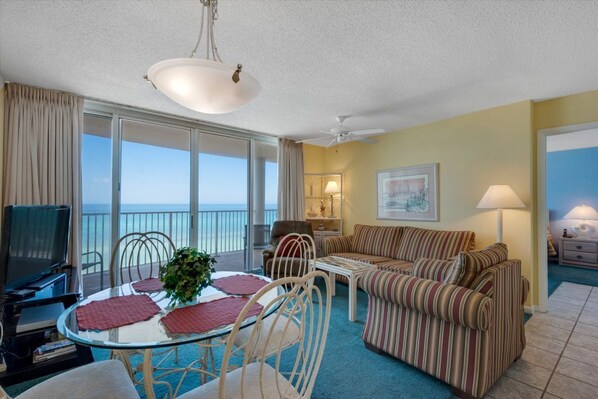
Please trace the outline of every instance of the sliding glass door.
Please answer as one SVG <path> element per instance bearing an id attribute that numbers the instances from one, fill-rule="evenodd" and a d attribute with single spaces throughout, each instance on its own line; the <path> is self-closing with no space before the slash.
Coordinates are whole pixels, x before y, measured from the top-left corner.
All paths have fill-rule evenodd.
<path id="1" fill-rule="evenodd" d="M 167 234 L 173 241 L 177 247 L 190 246 L 191 213 L 190 204 L 191 197 L 190 180 L 191 167 L 190 156 L 190 130 L 138 121 L 122 120 L 121 129 L 120 207 L 119 230 L 119 237 L 132 232 L 158 231 Z"/>
<path id="2" fill-rule="evenodd" d="M 116 113 L 86 114 L 83 141 L 83 278 L 84 294 L 88 295 L 108 287 L 111 250 L 118 239 L 131 232 L 159 231 L 169 235 L 177 247 L 192 246 L 216 256 L 218 270 L 250 270 L 262 267 L 261 251 L 267 245 L 272 224 L 276 218 L 277 176 L 276 143 L 203 131 L 199 126 L 167 118 L 135 116 L 130 117 Z"/>

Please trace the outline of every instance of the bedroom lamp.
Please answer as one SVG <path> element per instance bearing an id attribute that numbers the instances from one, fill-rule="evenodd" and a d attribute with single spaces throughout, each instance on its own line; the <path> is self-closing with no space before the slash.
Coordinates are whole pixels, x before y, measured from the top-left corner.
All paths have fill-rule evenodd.
<path id="1" fill-rule="evenodd" d="M 336 181 L 333 180 L 328 182 L 325 188 L 325 192 L 326 194 L 330 194 L 331 207 L 330 218 L 335 218 L 334 211 L 334 205 L 333 201 L 334 195 L 335 194 L 339 193 L 340 191 L 338 184 Z"/>
<path id="2" fill-rule="evenodd" d="M 572 227 L 572 231 L 580 238 L 587 238 L 596 231 L 595 227 L 591 224 L 586 222 L 588 220 L 598 220 L 598 212 L 592 207 L 585 204 L 581 204 L 583 205 L 576 206 L 563 217 L 566 219 L 576 219 L 582 221 L 577 225 Z"/>
<path id="3" fill-rule="evenodd" d="M 509 185 L 491 185 L 486 192 L 478 204 L 476 208 L 487 209 L 497 209 L 497 242 L 502 242 L 503 236 L 503 209 L 512 208 L 522 208 L 526 207 Z"/>
<path id="4" fill-rule="evenodd" d="M 222 63 L 214 37 L 214 24 L 218 17 L 218 0 L 199 0 L 202 10 L 199 34 L 195 47 L 188 58 L 176 58 L 160 61 L 151 66 L 144 78 L 150 82 L 155 88 L 180 105 L 195 111 L 208 114 L 220 114 L 234 111 L 253 101 L 261 91 L 261 86 L 255 78 L 243 70 L 241 64 L 230 65 Z M 205 39 L 205 58 L 195 58 L 203 36 Z"/>

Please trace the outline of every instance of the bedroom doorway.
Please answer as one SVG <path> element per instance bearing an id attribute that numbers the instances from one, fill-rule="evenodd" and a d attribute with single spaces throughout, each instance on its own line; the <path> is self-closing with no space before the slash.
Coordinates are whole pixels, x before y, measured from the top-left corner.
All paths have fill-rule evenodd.
<path id="1" fill-rule="evenodd" d="M 598 219 L 598 211 L 598 186 L 595 181 L 595 172 L 598 168 L 598 122 L 543 130 L 538 132 L 538 176 L 537 180 L 538 204 L 538 276 L 539 298 L 537 310 L 546 311 L 549 296 L 564 282 L 578 284 L 598 286 Z"/>

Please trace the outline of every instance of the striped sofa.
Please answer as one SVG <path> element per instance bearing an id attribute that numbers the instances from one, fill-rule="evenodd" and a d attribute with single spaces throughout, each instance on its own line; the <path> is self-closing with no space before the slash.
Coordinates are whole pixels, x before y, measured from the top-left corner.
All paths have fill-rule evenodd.
<path id="1" fill-rule="evenodd" d="M 400 226 L 373 226 L 356 224 L 353 235 L 326 238 L 325 244 L 325 256 L 333 255 L 375 264 L 378 269 L 392 271 L 404 274 L 411 274 L 414 260 L 421 258 L 446 259 L 456 256 L 462 251 L 472 250 L 475 246 L 475 233 L 470 231 L 442 231 Z"/>
<path id="2" fill-rule="evenodd" d="M 481 398 L 511 364 L 520 357 L 525 345 L 523 307 L 529 287 L 528 282 L 521 275 L 521 264 L 519 260 L 508 260 L 505 244 L 497 244 L 486 250 L 460 253 L 454 260 L 446 261 L 427 259 L 416 259 L 412 275 L 408 275 L 376 269 L 365 273 L 359 285 L 369 296 L 367 317 L 362 337 L 367 348 L 378 353 L 385 353 L 401 360 L 451 385 L 455 394 L 460 397 Z M 464 264 L 465 268 L 455 268 L 456 263 Z M 452 279 L 458 283 L 450 284 L 446 282 Z"/>

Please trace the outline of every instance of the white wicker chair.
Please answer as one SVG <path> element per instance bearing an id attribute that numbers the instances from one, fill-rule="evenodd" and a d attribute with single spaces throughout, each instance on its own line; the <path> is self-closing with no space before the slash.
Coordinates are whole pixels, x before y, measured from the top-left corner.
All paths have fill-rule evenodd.
<path id="1" fill-rule="evenodd" d="M 315 245 L 313 239 L 310 235 L 306 234 L 291 233 L 281 238 L 281 244 L 278 245 L 275 253 L 269 275 L 274 280 L 289 277 L 298 276 L 300 277 L 312 270 L 315 259 Z M 284 339 L 284 349 L 292 346 L 298 342 L 300 334 L 299 327 L 299 321 L 291 319 L 292 323 L 277 323 L 272 332 Z M 252 331 L 248 328 L 240 331 L 235 338 L 234 344 L 239 348 L 245 347 L 249 341 L 252 335 Z M 275 353 L 277 349 L 272 340 L 270 348 L 265 347 L 265 356 L 270 356 Z M 258 335 L 259 342 L 252 342 L 252 346 L 265 346 L 265 336 Z M 266 318 L 264 321 L 264 328 L 269 329 L 275 318 Z M 284 314 L 280 317 L 291 317 L 287 314 Z M 285 256 L 291 254 L 295 256 Z"/>
<path id="2" fill-rule="evenodd" d="M 331 303 L 330 281 L 327 275 L 320 271 L 313 271 L 301 277 L 289 277 L 276 280 L 270 283 L 255 294 L 239 314 L 224 352 L 220 377 L 182 395 L 179 399 L 221 399 L 288 398 L 307 399 L 311 396 L 324 351 L 329 324 Z M 243 348 L 244 354 L 240 366 L 230 372 L 232 354 L 239 349 L 234 344 L 234 339 L 239 333 L 249 311 L 255 303 L 260 303 L 264 308 L 255 318 L 255 324 L 250 328 L 251 338 Z M 275 332 L 277 328 L 287 329 L 296 319 L 299 323 L 300 336 L 296 348 L 296 354 L 289 350 L 285 350 L 285 344 Z M 325 293 L 318 284 L 313 283 L 316 277 L 321 277 L 325 283 Z M 252 346 L 249 342 L 260 342 L 262 334 L 265 338 L 264 346 Z M 266 351 L 273 346 L 277 348 L 272 357 L 268 357 Z M 272 297 L 271 290 L 283 287 L 288 290 L 280 290 L 278 295 Z M 284 373 L 280 370 L 281 364 L 291 365 Z M 269 319 L 274 319 L 270 324 L 265 322 Z M 267 314 L 277 307 L 273 314 Z"/>

